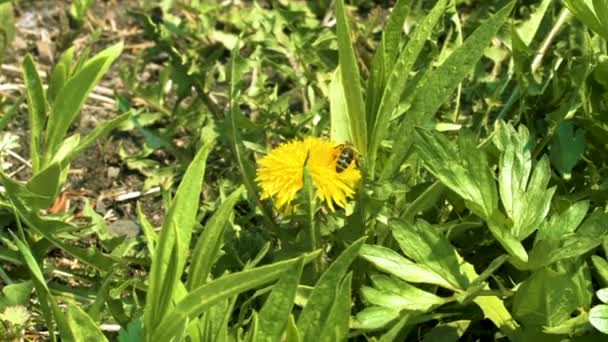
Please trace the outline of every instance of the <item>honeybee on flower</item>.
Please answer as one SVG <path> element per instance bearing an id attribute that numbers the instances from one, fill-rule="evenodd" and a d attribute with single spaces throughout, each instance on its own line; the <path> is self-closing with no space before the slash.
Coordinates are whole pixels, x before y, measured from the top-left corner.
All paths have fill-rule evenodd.
<path id="1" fill-rule="evenodd" d="M 276 207 L 281 210 L 289 206 L 291 202 L 303 185 L 303 168 L 308 154 L 307 166 L 319 199 L 326 204 L 331 211 L 335 211 L 335 206 L 344 208 L 349 198 L 353 197 L 361 179 L 361 173 L 359 169 L 359 154 L 351 144 L 338 145 L 331 141 L 315 137 L 308 137 L 302 140 L 296 140 L 281 144 L 258 161 L 256 181 L 262 190 L 262 199 L 273 198 Z"/>

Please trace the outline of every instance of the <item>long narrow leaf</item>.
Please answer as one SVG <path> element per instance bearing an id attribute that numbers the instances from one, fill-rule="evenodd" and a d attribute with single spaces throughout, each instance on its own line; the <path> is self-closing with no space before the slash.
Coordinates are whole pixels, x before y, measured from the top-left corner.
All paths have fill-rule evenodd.
<path id="1" fill-rule="evenodd" d="M 370 172 L 373 178 L 376 154 L 382 140 L 386 135 L 388 128 L 389 121 L 393 112 L 398 106 L 401 96 L 406 85 L 406 81 L 425 43 L 431 35 L 434 27 L 445 11 L 447 0 L 439 0 L 431 11 L 417 28 L 406 46 L 399 56 L 394 66 L 391 70 L 382 97 L 374 123 L 369 152 Z"/>
<path id="2" fill-rule="evenodd" d="M 32 274 L 35 288 L 40 300 L 41 307 L 49 330 L 52 341 L 56 341 L 52 327 L 53 320 L 55 320 L 59 329 L 60 334 L 64 340 L 75 340 L 65 317 L 51 293 L 47 285 L 41 270 L 39 266 L 27 245 L 19 239 L 11 232 L 14 241 L 22 255 L 28 268 Z"/>
<path id="3" fill-rule="evenodd" d="M 169 341 L 174 336 L 178 334 L 187 320 L 198 316 L 213 305 L 221 300 L 226 299 L 243 292 L 263 285 L 279 278 L 286 272 L 292 269 L 297 262 L 298 264 L 300 258 L 296 258 L 264 266 L 255 268 L 224 276 L 208 283 L 192 291 L 172 308 L 165 308 L 167 311 L 162 321 L 150 328 L 155 341 Z M 304 257 L 306 263 L 317 257 L 319 253 L 313 253 Z"/>
<path id="4" fill-rule="evenodd" d="M 86 249 L 74 246 L 56 236 L 56 233 L 66 231 L 75 230 L 78 228 L 61 221 L 53 220 L 44 220 L 27 208 L 23 203 L 19 195 L 24 190 L 19 190 L 20 185 L 0 174 L 0 180 L 6 189 L 6 193 L 11 201 L 15 210 L 26 225 L 34 230 L 56 246 L 64 250 L 78 259 L 95 268 L 101 271 L 108 272 L 112 270 L 116 263 L 114 259 L 101 253 L 98 249 L 90 248 Z"/>
<path id="5" fill-rule="evenodd" d="M 269 341 L 267 342 L 279 341 L 288 324 L 289 315 L 293 306 L 297 288 L 299 283 L 303 268 L 303 260 L 294 265 L 293 270 L 284 274 L 274 287 L 270 295 L 266 301 L 259 315 L 259 319 L 258 330 L 256 335 L 257 341 Z"/>
<path id="6" fill-rule="evenodd" d="M 112 63 L 120 54 L 124 44 L 121 42 L 110 47 L 104 50 L 85 63 L 81 70 L 72 76 L 59 91 L 53 103 L 46 132 L 45 143 L 46 152 L 45 157 L 47 161 L 63 140 L 65 135 L 84 103 L 89 94 L 109 68 Z"/>
<path id="7" fill-rule="evenodd" d="M 356 241 L 345 250 L 329 267 L 316 284 L 305 306 L 298 319 L 298 326 L 303 341 L 318 341 L 319 336 L 322 331 L 324 317 L 328 315 L 335 298 L 336 292 L 350 265 L 355 259 L 364 243 L 365 237 Z"/>
<path id="8" fill-rule="evenodd" d="M 209 220 L 200 236 L 194 249 L 187 285 L 187 289 L 190 291 L 206 283 L 208 276 L 220 250 L 224 231 L 232 212 L 234 206 L 242 194 L 244 188 L 238 188 L 222 203 L 218 209 Z"/>
<path id="9" fill-rule="evenodd" d="M 515 2 L 510 2 L 489 19 L 479 26 L 444 62 L 441 66 L 429 73 L 421 80 L 420 85 L 416 87 L 413 96 L 411 107 L 408 113 L 409 122 L 416 123 L 420 123 L 432 117 L 440 107 L 448 98 L 453 91 L 477 63 L 482 56 L 488 44 L 505 22 L 512 10 Z"/>
<path id="10" fill-rule="evenodd" d="M 144 313 L 145 330 L 147 340 L 152 340 L 151 332 L 162 319 L 173 298 L 174 291 L 185 264 L 190 242 L 192 230 L 194 226 L 199 204 L 199 200 L 206 164 L 206 160 L 214 141 L 208 141 L 197 153 L 187 170 L 180 184 L 166 216 L 159 239 L 155 257 L 152 263 L 150 274 L 150 282 L 147 294 L 146 307 Z"/>
<path id="11" fill-rule="evenodd" d="M 32 164 L 32 172 L 34 175 L 38 172 L 40 165 L 40 140 L 45 122 L 47 110 L 46 105 L 46 100 L 41 80 L 39 76 L 31 55 L 28 54 L 24 59 L 23 64 L 23 70 L 24 82 L 27 95 L 28 109 L 28 116 L 30 132 L 30 157 Z"/>
<path id="12" fill-rule="evenodd" d="M 393 69 L 394 63 L 400 43 L 404 24 L 408 14 L 411 1 L 407 0 L 398 0 L 392 10 L 391 14 L 383 31 L 382 37 L 374 56 L 372 63 L 366 91 L 366 102 L 367 122 L 372 123 L 376 121 L 377 111 L 384 92 L 388 75 Z M 369 133 L 368 136 L 372 135 L 370 130 L 374 126 L 370 124 L 367 128 Z"/>
<path id="13" fill-rule="evenodd" d="M 354 50 L 351 41 L 351 36 L 346 17 L 343 0 L 335 0 L 335 10 L 339 55 L 339 62 L 342 82 L 344 89 L 344 94 L 346 101 L 353 138 L 353 143 L 358 150 L 365 155 L 367 154 L 367 127 L 364 103 L 361 86 L 361 81 Z"/>

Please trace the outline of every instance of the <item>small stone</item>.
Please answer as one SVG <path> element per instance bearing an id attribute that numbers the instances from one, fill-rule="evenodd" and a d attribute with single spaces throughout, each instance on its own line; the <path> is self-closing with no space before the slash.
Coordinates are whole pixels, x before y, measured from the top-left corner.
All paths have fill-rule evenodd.
<path id="1" fill-rule="evenodd" d="M 107 177 L 111 179 L 117 178 L 120 173 L 120 168 L 111 166 L 107 168 Z"/>

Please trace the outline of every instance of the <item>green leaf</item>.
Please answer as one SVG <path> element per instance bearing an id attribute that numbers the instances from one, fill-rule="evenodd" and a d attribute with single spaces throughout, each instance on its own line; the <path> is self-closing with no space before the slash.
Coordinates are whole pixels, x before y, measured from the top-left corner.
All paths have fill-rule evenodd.
<path id="1" fill-rule="evenodd" d="M 13 40 L 14 34 L 14 9 L 12 3 L 8 2 L 0 3 L 0 61 L 2 61 L 5 53 L 11 46 Z"/>
<path id="2" fill-rule="evenodd" d="M 285 273 L 275 285 L 270 295 L 266 301 L 259 314 L 258 329 L 256 336 L 256 341 L 279 341 L 288 324 L 289 317 L 293 306 L 297 287 L 299 283 L 303 268 L 303 259 L 295 264 L 293 269 Z"/>
<path id="3" fill-rule="evenodd" d="M 370 287 L 362 286 L 361 291 L 362 299 L 374 305 L 389 308 L 412 311 L 426 312 L 447 302 L 447 300 L 428 292 L 422 290 L 405 282 L 382 275 L 374 275 L 370 277 L 375 287 Z"/>
<path id="4" fill-rule="evenodd" d="M 458 148 L 442 135 L 418 128 L 415 133 L 417 150 L 427 169 L 446 186 L 463 198 L 470 210 L 483 218 L 491 218 L 498 205 L 498 198 L 494 179 L 489 167 L 486 155 L 476 147 L 473 136 L 469 133 L 462 132 L 458 140 Z"/>
<path id="5" fill-rule="evenodd" d="M 393 308 L 389 308 L 374 306 L 365 308 L 357 313 L 354 321 L 351 327 L 355 329 L 368 330 L 376 330 L 384 327 L 398 318 L 402 317 L 400 311 Z"/>
<path id="6" fill-rule="evenodd" d="M 608 288 L 601 288 L 603 289 L 599 289 L 596 293 L 597 297 L 604 303 L 608 303 Z"/>
<path id="7" fill-rule="evenodd" d="M 364 103 L 361 86 L 361 81 L 354 50 L 351 41 L 351 35 L 346 16 L 343 0 L 336 0 L 335 3 L 334 13 L 336 18 L 336 27 L 338 43 L 339 57 L 339 67 L 343 87 L 343 91 L 346 102 L 353 141 L 354 146 L 364 155 L 367 155 L 367 127 Z"/>
<path id="8" fill-rule="evenodd" d="M 517 32 L 526 46 L 530 46 L 537 32 L 550 4 L 554 1 L 551 0 L 542 0 L 542 2 L 536 7 L 534 11 L 527 20 L 517 27 Z"/>
<path id="9" fill-rule="evenodd" d="M 421 342 L 455 342 L 459 341 L 462 336 L 466 331 L 471 324 L 471 320 L 460 320 L 446 323 L 441 323 L 434 327 L 429 333 L 425 334 L 424 338 Z"/>
<path id="10" fill-rule="evenodd" d="M 383 95 L 386 84 L 386 80 L 389 74 L 393 69 L 395 59 L 397 55 L 403 32 L 403 27 L 408 14 L 411 2 L 407 0 L 398 0 L 394 6 L 382 33 L 382 37 L 373 58 L 366 91 L 366 101 L 367 123 L 375 123 L 379 105 Z M 368 125 L 368 131 L 373 128 L 373 125 Z M 371 136 L 371 131 L 368 135 Z"/>
<path id="11" fill-rule="evenodd" d="M 447 100 L 452 93 L 481 58 L 487 46 L 507 19 L 513 8 L 515 2 L 510 2 L 489 19 L 485 21 L 437 68 L 427 73 L 416 87 L 412 96 L 411 107 L 407 115 L 408 122 L 405 126 L 423 123 L 430 119 Z"/>
<path id="12" fill-rule="evenodd" d="M 438 274 L 425 265 L 415 263 L 399 254 L 391 249 L 376 245 L 363 245 L 360 251 L 360 256 L 368 261 L 381 270 L 409 282 L 433 284 L 447 288 L 452 288 L 453 286 L 439 274 Z"/>
<path id="13" fill-rule="evenodd" d="M 163 227 L 159 237 L 157 249 L 150 273 L 150 281 L 147 293 L 146 307 L 144 313 L 144 324 L 147 340 L 151 339 L 153 330 L 163 318 L 173 298 L 175 289 L 180 280 L 181 274 L 186 262 L 192 231 L 195 224 L 203 178 L 205 171 L 207 157 L 213 145 L 214 141 L 209 141 L 199 150 L 187 170 L 177 190 L 163 223 Z"/>
<path id="14" fill-rule="evenodd" d="M 512 126 L 500 121 L 494 137 L 496 145 L 502 152 L 500 156 L 499 189 L 501 200 L 508 216 L 513 222 L 511 233 L 516 239 L 521 241 L 534 232 L 543 221 L 548 213 L 555 188 L 546 189 L 551 177 L 551 172 L 548 161 L 544 156 L 535 167 L 531 177 L 532 163 L 531 150 L 533 146 L 530 141 L 528 130 L 522 125 L 517 133 Z"/>
<path id="15" fill-rule="evenodd" d="M 606 40 L 608 40 L 608 23 L 605 17 L 600 16 L 600 14 L 606 15 L 606 2 L 600 3 L 600 1 L 593 1 L 594 8 L 600 8 L 600 12 L 594 12 L 591 7 L 588 7 L 589 1 L 573 0 L 565 0 L 564 2 L 567 8 L 579 19 L 593 31 L 597 34 L 601 36 Z"/>
<path id="16" fill-rule="evenodd" d="M 431 35 L 434 27 L 441 17 L 446 8 L 447 0 L 440 0 L 435 5 L 431 11 L 417 27 L 407 44 L 397 59 L 390 71 L 378 110 L 378 113 L 373 124 L 373 129 L 369 151 L 370 169 L 370 173 L 373 177 L 377 151 L 388 130 L 389 122 L 394 110 L 398 107 L 402 94 L 406 86 L 409 75 L 425 43 Z"/>
<path id="17" fill-rule="evenodd" d="M 342 282 L 338 288 L 330 311 L 326 319 L 323 327 L 323 331 L 320 335 L 321 341 L 326 341 L 330 342 L 337 341 L 346 341 L 349 330 L 350 315 L 352 302 L 351 298 L 352 276 L 352 271 L 342 280 Z"/>
<path id="18" fill-rule="evenodd" d="M 65 84 L 59 91 L 52 105 L 47 127 L 45 145 L 46 151 L 44 155 L 47 163 L 62 141 L 72 122 L 73 122 L 89 94 L 109 68 L 112 63 L 120 54 L 124 44 L 121 42 L 110 47 L 104 50 L 86 62 L 80 70 L 67 80 Z"/>
<path id="19" fill-rule="evenodd" d="M 27 194 L 27 202 L 33 209 L 46 209 L 50 207 L 61 190 L 61 181 L 62 167 L 57 163 L 53 163 L 31 178 L 24 188 L 31 193 L 32 197 Z"/>
<path id="20" fill-rule="evenodd" d="M 2 292 L 2 297 L 0 297 L 0 311 L 6 307 L 11 306 L 26 305 L 30 297 L 33 287 L 33 282 L 30 280 L 21 283 L 17 283 L 9 284 L 3 287 Z"/>
<path id="21" fill-rule="evenodd" d="M 552 140 L 551 148 L 550 152 L 551 162 L 560 173 L 564 179 L 569 180 L 571 177 L 571 171 L 581 158 L 585 150 L 585 133 L 583 129 L 579 129 L 575 131 L 574 125 L 570 122 L 562 122 L 558 127 Z"/>
<path id="22" fill-rule="evenodd" d="M 284 342 L 300 342 L 301 340 L 301 336 L 298 330 L 293 314 L 290 314 L 287 328 L 285 334 Z"/>
<path id="23" fill-rule="evenodd" d="M 535 239 L 535 243 L 544 240 L 559 240 L 564 236 L 575 232 L 585 218 L 589 209 L 590 204 L 589 201 L 580 201 L 575 203 L 574 203 L 561 212 L 553 215 L 539 228 Z"/>
<path id="24" fill-rule="evenodd" d="M 602 304 L 594 306 L 590 311 L 589 314 L 589 321 L 596 329 L 605 334 L 608 334 L 608 305 Z"/>
<path id="25" fill-rule="evenodd" d="M 151 224 L 143 213 L 140 202 L 137 202 L 137 216 L 141 226 L 146 240 L 146 246 L 150 255 L 150 258 L 153 259 L 155 258 L 156 248 L 158 241 L 158 235 Z"/>
<path id="26" fill-rule="evenodd" d="M 453 246 L 444 238 L 435 232 L 433 227 L 424 221 L 418 220 L 414 225 L 401 220 L 395 219 L 388 222 L 394 237 L 404 254 L 416 262 L 426 266 L 447 281 L 453 289 L 466 289 L 469 284 L 468 280 L 465 275 L 461 272 L 459 256 Z"/>
<path id="27" fill-rule="evenodd" d="M 27 245 L 10 232 L 13 238 L 13 240 L 23 257 L 26 265 L 31 273 L 41 309 L 47 327 L 53 327 L 53 321 L 56 321 L 59 331 L 59 332 L 63 339 L 69 339 L 74 340 L 71 331 L 64 315 L 60 309 L 54 297 L 52 296 L 44 278 L 43 273 Z M 50 328 L 49 331 L 51 341 L 55 341 L 55 334 L 54 329 Z"/>
<path id="28" fill-rule="evenodd" d="M 318 280 L 307 302 L 298 319 L 297 324 L 303 341 L 314 341 L 319 339 L 324 323 L 323 318 L 329 314 L 336 295 L 336 292 L 350 265 L 356 257 L 365 239 L 365 236 L 356 241 L 340 254 L 340 255 L 329 267 Z"/>
<path id="29" fill-rule="evenodd" d="M 30 133 L 30 157 L 32 164 L 32 173 L 36 175 L 40 167 L 40 156 L 41 138 L 47 115 L 46 100 L 42 83 L 31 55 L 28 54 L 24 59 L 23 64 L 23 73 L 24 83 L 27 95 L 28 109 L 28 118 Z"/>
<path id="30" fill-rule="evenodd" d="M 55 99 L 60 90 L 64 85 L 70 74 L 71 70 L 71 65 L 74 55 L 75 47 L 71 47 L 64 51 L 60 57 L 58 61 L 50 75 L 49 83 L 47 91 L 47 97 L 49 102 L 54 102 Z"/>
<path id="31" fill-rule="evenodd" d="M 108 341 L 105 336 L 99 328 L 98 324 L 80 308 L 75 305 L 68 305 L 67 310 L 67 321 L 73 333 L 74 341 Z"/>
<path id="32" fill-rule="evenodd" d="M 143 332 L 142 320 L 140 316 L 139 318 L 133 320 L 125 327 L 127 329 L 123 328 L 119 331 L 118 338 L 118 342 L 140 342 L 144 339 Z"/>
<path id="33" fill-rule="evenodd" d="M 515 294 L 513 306 L 513 316 L 530 329 L 539 329 L 543 326 L 556 326 L 571 318 L 571 313 L 578 308 L 588 307 L 591 301 L 591 281 L 588 267 L 583 263 L 560 264 L 552 268 L 541 268 L 522 284 Z"/>
<path id="34" fill-rule="evenodd" d="M 330 127 L 330 136 L 331 140 L 340 143 L 352 142 L 353 140 L 346 102 L 344 95 L 344 87 L 340 69 L 339 67 L 333 74 L 329 88 L 330 94 L 329 98 L 330 104 L 330 118 L 331 122 Z"/>
<path id="35" fill-rule="evenodd" d="M 192 254 L 192 262 L 190 266 L 188 279 L 186 287 L 190 291 L 206 283 L 206 282 L 214 263 L 217 259 L 220 250 L 225 229 L 232 213 L 234 206 L 241 196 L 243 192 L 244 188 L 238 188 L 224 201 L 213 215 L 207 222 L 202 234 L 198 238 L 197 242 Z"/>
<path id="36" fill-rule="evenodd" d="M 57 233 L 77 230 L 77 228 L 62 221 L 54 220 L 46 220 L 41 218 L 34 212 L 26 208 L 21 199 L 20 194 L 25 193 L 22 186 L 0 174 L 0 179 L 6 189 L 6 193 L 11 201 L 16 212 L 26 225 L 37 232 L 56 246 L 64 250 L 78 259 L 93 267 L 104 272 L 108 272 L 116 266 L 116 261 L 94 248 L 81 248 L 70 244 L 63 239 L 56 237 Z"/>
<path id="37" fill-rule="evenodd" d="M 592 255 L 591 260 L 594 268 L 596 272 L 597 278 L 601 286 L 608 287 L 608 261 L 605 259 L 596 255 Z"/>
<path id="38" fill-rule="evenodd" d="M 295 264 L 299 262 L 299 258 L 295 258 L 265 266 L 249 269 L 233 274 L 227 275 L 212 281 L 192 291 L 173 307 L 165 308 L 166 312 L 163 316 L 163 320 L 158 324 L 146 329 L 150 329 L 155 341 L 167 341 L 181 332 L 186 321 L 199 315 L 216 303 L 222 300 L 226 299 L 243 292 L 263 285 L 279 278 L 286 272 L 292 270 Z M 319 255 L 319 253 L 305 255 L 305 262 L 308 262 Z"/>

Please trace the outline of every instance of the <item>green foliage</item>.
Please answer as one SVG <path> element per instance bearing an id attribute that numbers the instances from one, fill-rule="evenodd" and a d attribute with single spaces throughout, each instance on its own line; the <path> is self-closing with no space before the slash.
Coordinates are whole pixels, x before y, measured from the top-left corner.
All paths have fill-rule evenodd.
<path id="1" fill-rule="evenodd" d="M 60 52 L 54 66 L 42 69 L 32 55 L 16 56 L 4 46 L 12 39 L 12 7 L 28 9 L 28 2 L 0 2 L 0 46 L 10 61 L 21 60 L 23 92 L 18 98 L 3 95 L 0 144 L 0 261 L 0 339 L 21 339 L 44 328 L 50 341 L 344 341 L 568 341 L 603 340 L 608 332 L 608 188 L 606 158 L 608 91 L 608 3 L 604 1 L 395 1 L 391 8 L 374 1 L 268 2 L 148 1 L 124 11 L 130 18 L 129 49 L 120 42 L 99 50 L 94 37 L 85 21 L 94 1 L 71 1 L 69 35 L 88 35 L 93 45 L 80 51 L 76 45 Z M 337 144 L 352 142 L 360 154 L 362 181 L 346 208 L 328 209 L 318 197 L 315 169 L 305 160 L 300 188 L 289 208 L 279 213 L 256 182 L 256 160 L 280 143 L 309 136 L 328 137 Z M 121 176 L 111 181 L 151 196 L 123 204 L 97 194 L 63 212 L 54 209 L 69 194 L 95 192 L 75 181 L 72 164 L 85 162 L 92 145 L 102 146 L 109 134 L 113 143 L 105 153 Z M 116 112 L 85 133 L 72 128 L 80 115 L 93 115 L 85 105 L 97 86 L 111 77 Z M 17 150 L 27 156 L 26 172 L 11 172 Z M 27 103 L 27 132 L 18 131 L 23 103 Z M 104 155 L 96 174 L 108 173 Z M 120 326 L 118 333 L 105 330 L 112 325 Z M 121 233 L 125 224 L 133 234 Z"/>

